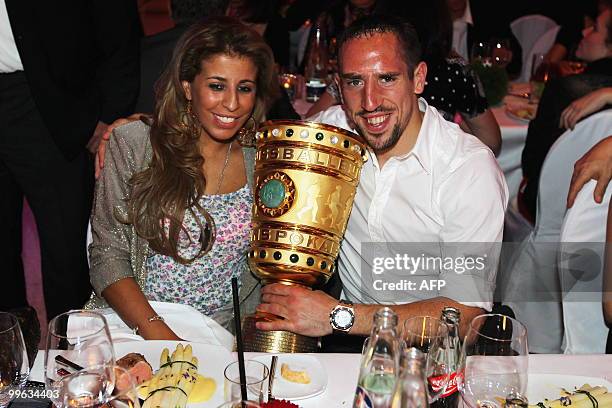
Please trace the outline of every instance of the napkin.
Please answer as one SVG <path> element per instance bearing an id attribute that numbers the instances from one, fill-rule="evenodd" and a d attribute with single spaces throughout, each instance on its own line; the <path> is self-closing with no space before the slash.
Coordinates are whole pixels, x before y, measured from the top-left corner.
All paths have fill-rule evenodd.
<path id="1" fill-rule="evenodd" d="M 150 304 L 157 314 L 163 317 L 166 323 L 178 336 L 186 341 L 222 346 L 231 351 L 234 343 L 233 335 L 212 319 L 206 316 L 191 306 L 172 303 L 151 301 Z M 109 327 L 111 338 L 113 343 L 144 340 L 141 336 L 134 334 L 131 330 L 111 308 L 95 310 L 105 317 Z M 68 322 L 67 333 L 69 337 L 77 336 L 81 333 L 91 332 L 91 328 L 96 324 L 90 317 L 74 315 L 69 318 Z"/>

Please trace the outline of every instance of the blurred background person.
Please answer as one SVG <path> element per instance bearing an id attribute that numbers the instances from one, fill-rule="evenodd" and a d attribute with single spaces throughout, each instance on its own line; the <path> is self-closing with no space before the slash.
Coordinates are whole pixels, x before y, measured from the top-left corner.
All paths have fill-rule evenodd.
<path id="1" fill-rule="evenodd" d="M 43 286 L 47 317 L 51 318 L 70 309 L 81 308 L 91 291 L 85 248 L 87 226 L 92 202 L 93 176 L 90 152 L 95 152 L 100 138 L 108 123 L 133 112 L 139 84 L 139 60 L 138 43 L 141 31 L 135 0 L 70 0 L 59 2 L 37 2 L 30 0 L 0 1 L 0 188 L 3 197 L 0 201 L 0 253 L 3 260 L 5 291 L 0 304 L 2 310 L 25 306 L 27 302 L 21 254 L 21 234 L 22 204 L 25 196 L 34 214 L 40 240 Z"/>
<path id="2" fill-rule="evenodd" d="M 597 18 L 595 27 L 586 30 L 576 52 L 576 56 L 588 64 L 583 73 L 550 80 L 545 86 L 535 118 L 530 121 L 525 145 L 522 155 L 522 164 L 523 178 L 518 197 L 519 209 L 524 216 L 533 223 L 536 216 L 536 205 L 540 172 L 545 158 L 550 148 L 565 130 L 562 123 L 562 113 L 573 102 L 596 90 L 612 86 L 612 29 L 611 8 L 606 8 Z"/>

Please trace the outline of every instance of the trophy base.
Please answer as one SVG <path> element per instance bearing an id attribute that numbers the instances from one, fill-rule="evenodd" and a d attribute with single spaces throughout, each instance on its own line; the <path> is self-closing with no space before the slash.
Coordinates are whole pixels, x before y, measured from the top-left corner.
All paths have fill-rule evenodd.
<path id="1" fill-rule="evenodd" d="M 319 339 L 317 338 L 300 335 L 286 331 L 264 331 L 256 328 L 256 321 L 279 319 L 271 315 L 265 315 L 257 313 L 245 317 L 243 323 L 242 330 L 244 350 L 248 352 L 294 353 L 309 353 L 318 351 L 318 347 Z"/>

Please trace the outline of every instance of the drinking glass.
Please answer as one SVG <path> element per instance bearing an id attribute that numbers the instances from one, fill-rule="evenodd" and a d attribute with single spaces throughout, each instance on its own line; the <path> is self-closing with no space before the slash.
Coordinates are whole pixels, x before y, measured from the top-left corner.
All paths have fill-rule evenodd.
<path id="1" fill-rule="evenodd" d="M 494 65 L 504 68 L 512 61 L 512 50 L 510 44 L 510 40 L 506 38 L 493 38 L 491 41 L 491 47 L 492 61 Z"/>
<path id="2" fill-rule="evenodd" d="M 492 66 L 492 52 L 491 43 L 484 41 L 479 41 L 474 43 L 471 49 L 470 56 L 470 60 L 473 62 L 479 62 L 485 66 Z"/>
<path id="3" fill-rule="evenodd" d="M 527 388 L 528 360 L 527 329 L 518 321 L 505 315 L 493 314 L 485 314 L 476 317 L 471 321 L 464 342 L 459 366 L 458 387 L 466 404 L 473 408 L 502 408 L 507 401 L 524 400 Z"/>
<path id="4" fill-rule="evenodd" d="M 530 94 L 529 103 L 538 103 L 542 95 L 546 83 L 550 77 L 550 64 L 544 62 L 545 54 L 539 53 L 534 53 L 532 57 L 532 61 L 530 79 Z"/>
<path id="5" fill-rule="evenodd" d="M 29 367 L 27 353 L 22 333 L 17 318 L 10 313 L 0 312 L 0 408 L 4 408 L 13 399 L 13 393 L 21 388 L 24 384 L 29 374 Z"/>
<path id="6" fill-rule="evenodd" d="M 78 388 L 82 388 L 85 395 L 92 392 L 85 388 L 90 387 L 96 387 L 95 383 L 102 381 L 100 377 L 105 374 L 104 381 L 108 382 L 106 388 L 114 386 L 114 378 L 113 371 L 109 370 L 107 374 L 99 372 L 88 375 L 84 373 L 90 368 L 103 366 L 110 367 L 115 366 L 115 356 L 107 322 L 101 314 L 92 311 L 76 310 L 61 314 L 50 321 L 46 339 L 45 358 L 44 362 L 45 382 L 48 389 L 56 391 L 54 397 L 61 388 L 71 389 L 74 394 Z"/>
<path id="7" fill-rule="evenodd" d="M 245 360 L 245 372 L 247 384 L 247 396 L 248 400 L 255 401 L 260 403 L 264 402 L 264 396 L 267 395 L 267 389 L 269 370 L 267 366 L 261 362 L 253 360 Z M 229 364 L 225 369 L 224 374 L 225 379 L 224 384 L 224 391 L 225 401 L 241 400 L 241 395 L 239 365 L 237 361 Z"/>
<path id="8" fill-rule="evenodd" d="M 135 379 L 126 369 L 115 365 L 103 365 L 90 366 L 85 369 L 66 376 L 54 383 L 54 403 L 59 408 L 69 407 L 74 408 L 89 408 L 93 407 L 118 408 L 140 408 L 140 403 L 138 398 L 137 385 Z"/>
<path id="9" fill-rule="evenodd" d="M 416 347 L 427 355 L 426 360 L 425 374 L 427 380 L 429 403 L 434 403 L 445 392 L 452 374 L 453 360 L 453 352 L 451 349 L 448 334 L 448 327 L 445 323 L 438 319 L 430 316 L 418 316 L 407 319 L 404 323 L 404 327 L 402 336 L 405 343 L 406 347 Z"/>

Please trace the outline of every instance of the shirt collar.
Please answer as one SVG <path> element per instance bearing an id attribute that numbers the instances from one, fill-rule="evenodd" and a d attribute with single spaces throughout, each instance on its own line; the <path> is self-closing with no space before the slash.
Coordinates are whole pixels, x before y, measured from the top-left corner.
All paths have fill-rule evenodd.
<path id="1" fill-rule="evenodd" d="M 424 112 L 424 115 L 420 130 L 415 144 L 411 151 L 400 156 L 394 156 L 389 160 L 396 160 L 402 162 L 413 156 L 418 162 L 426 173 L 431 174 L 431 148 L 432 138 L 434 135 L 424 129 L 431 127 L 432 115 L 425 98 L 418 98 L 418 107 L 421 112 Z M 373 151 L 368 146 L 368 150 L 373 163 L 376 167 L 380 169 L 379 164 Z"/>

